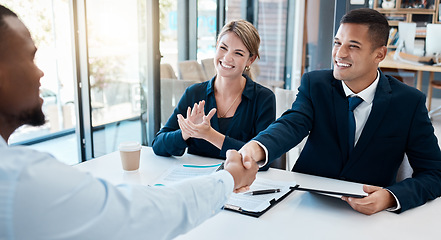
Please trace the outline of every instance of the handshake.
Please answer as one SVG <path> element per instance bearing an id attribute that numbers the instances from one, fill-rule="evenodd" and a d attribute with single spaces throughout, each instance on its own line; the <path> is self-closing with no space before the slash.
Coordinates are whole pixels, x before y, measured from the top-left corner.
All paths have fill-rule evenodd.
<path id="1" fill-rule="evenodd" d="M 240 192 L 248 190 L 250 185 L 252 184 L 256 177 L 257 172 L 259 168 L 256 162 L 251 160 L 246 161 L 242 158 L 242 154 L 235 150 L 228 150 L 226 154 L 226 160 L 224 165 L 224 169 L 230 173 L 233 177 L 235 185 L 233 190 L 236 192 Z"/>

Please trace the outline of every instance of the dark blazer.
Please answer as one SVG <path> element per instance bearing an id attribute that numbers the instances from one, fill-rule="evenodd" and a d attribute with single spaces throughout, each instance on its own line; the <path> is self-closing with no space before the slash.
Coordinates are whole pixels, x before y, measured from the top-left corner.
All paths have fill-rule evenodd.
<path id="1" fill-rule="evenodd" d="M 230 149 L 234 149 L 239 150 L 243 145 L 254 137 L 261 131 L 267 128 L 275 119 L 275 97 L 273 92 L 269 89 L 255 82 L 245 75 L 243 75 L 246 79 L 246 84 L 242 96 L 242 101 L 227 126 L 223 130 L 219 124 L 219 120 L 216 113 L 210 121 L 212 128 L 226 136 L 221 150 L 205 140 L 201 139 L 191 138 L 186 141 L 183 140 L 181 131 L 178 124 L 177 118 L 177 114 L 181 114 L 186 117 L 188 106 L 193 107 L 193 104 L 205 99 L 205 113 L 207 113 L 213 108 L 217 108 L 214 92 L 214 84 L 215 78 L 202 83 L 195 84 L 187 88 L 174 111 L 163 128 L 157 133 L 152 145 L 155 154 L 162 156 L 179 156 L 183 155 L 186 149 L 188 153 L 209 157 L 225 159 L 226 151 Z"/>
<path id="2" fill-rule="evenodd" d="M 344 93 L 342 83 L 334 78 L 332 70 L 324 70 L 307 73 L 303 75 L 298 95 L 290 110 L 286 111 L 282 116 L 254 139 L 262 143 L 268 149 L 270 161 L 278 157 L 299 143 L 305 136 L 310 135 L 292 171 L 386 187 L 394 193 L 401 205 L 401 212 L 420 205 L 441 195 L 441 154 L 436 137 L 425 106 L 425 97 L 423 93 L 402 83 L 390 76 L 385 76 L 380 70 L 380 79 L 376 90 L 371 112 L 359 139 L 350 157 L 347 156 L 348 149 L 348 101 Z M 406 153 L 414 172 L 412 177 L 398 183 L 395 182 L 398 169 Z"/>

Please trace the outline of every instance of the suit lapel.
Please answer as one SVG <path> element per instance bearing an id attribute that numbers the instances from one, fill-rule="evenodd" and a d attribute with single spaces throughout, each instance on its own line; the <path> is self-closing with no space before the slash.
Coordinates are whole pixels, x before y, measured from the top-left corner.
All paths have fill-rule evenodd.
<path id="1" fill-rule="evenodd" d="M 348 162 L 344 168 L 344 172 L 358 159 L 368 145 L 385 115 L 389 107 L 390 102 L 391 98 L 391 88 L 388 80 L 384 74 L 380 70 L 380 77 L 378 85 L 375 94 L 372 107 L 371 112 L 366 123 L 359 139 L 356 145 L 353 150 Z"/>
<path id="2" fill-rule="evenodd" d="M 348 143 L 348 103 L 343 89 L 340 81 L 334 79 L 332 84 L 334 85 L 333 92 L 333 100 L 335 116 L 336 123 L 340 149 L 341 153 L 344 158 L 342 162 L 343 163 L 347 162 Z"/>

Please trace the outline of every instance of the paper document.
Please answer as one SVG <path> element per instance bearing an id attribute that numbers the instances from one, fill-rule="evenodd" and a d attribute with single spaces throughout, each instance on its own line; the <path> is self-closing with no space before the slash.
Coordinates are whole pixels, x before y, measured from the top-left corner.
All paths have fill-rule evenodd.
<path id="1" fill-rule="evenodd" d="M 208 175 L 215 172 L 221 165 L 221 163 L 217 164 L 205 165 L 192 165 L 188 164 L 180 165 L 175 166 L 166 171 L 156 182 L 155 186 L 161 185 L 165 185 L 190 178 L 199 176 Z"/>
<path id="2" fill-rule="evenodd" d="M 235 210 L 241 210 L 253 212 L 260 212 L 268 208 L 273 200 L 277 201 L 278 200 L 290 191 L 290 187 L 297 185 L 292 181 L 275 181 L 261 178 L 257 178 L 250 187 L 250 190 L 244 193 L 233 193 L 230 197 L 225 206 L 225 208 L 229 208 Z M 266 194 L 256 195 L 251 195 L 250 192 L 254 191 L 263 190 L 267 189 L 280 189 L 280 192 Z"/>

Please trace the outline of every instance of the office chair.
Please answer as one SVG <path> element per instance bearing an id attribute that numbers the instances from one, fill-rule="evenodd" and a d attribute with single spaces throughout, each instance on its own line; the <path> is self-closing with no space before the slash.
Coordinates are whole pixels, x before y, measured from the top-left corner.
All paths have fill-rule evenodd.
<path id="1" fill-rule="evenodd" d="M 287 110 L 291 108 L 292 104 L 295 100 L 296 96 L 296 91 L 284 89 L 276 87 L 274 91 L 275 91 L 276 103 L 276 118 L 278 118 Z M 290 170 L 292 169 L 306 142 L 307 136 L 299 144 L 283 155 L 282 154 L 281 160 L 277 159 L 280 163 L 275 162 L 274 167 L 272 164 L 271 167 L 281 168 L 282 165 L 284 165 L 283 169 Z"/>
<path id="2" fill-rule="evenodd" d="M 191 80 L 201 82 L 208 80 L 206 77 L 201 65 L 197 61 L 193 60 L 189 60 L 185 61 L 179 62 L 179 79 L 182 80 Z"/>
<path id="3" fill-rule="evenodd" d="M 396 178 L 396 182 L 399 182 L 407 178 L 408 178 L 412 177 L 413 170 L 408 160 L 407 155 L 405 155 L 403 161 L 400 166 L 398 170 Z"/>
<path id="4" fill-rule="evenodd" d="M 163 78 L 168 79 L 177 79 L 177 77 L 171 65 L 167 63 L 164 63 L 160 64 L 160 78 L 163 79 Z"/>
<path id="5" fill-rule="evenodd" d="M 184 92 L 185 92 L 186 88 L 198 82 L 199 81 L 189 80 L 163 79 L 161 79 L 161 125 L 164 126 L 169 118 L 172 114 Z"/>
<path id="6" fill-rule="evenodd" d="M 206 80 L 213 78 L 216 74 L 216 70 L 214 64 L 214 59 L 212 58 L 209 58 L 201 60 L 201 64 L 203 68 L 205 75 Z"/>

